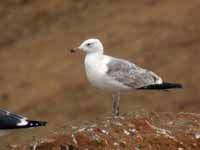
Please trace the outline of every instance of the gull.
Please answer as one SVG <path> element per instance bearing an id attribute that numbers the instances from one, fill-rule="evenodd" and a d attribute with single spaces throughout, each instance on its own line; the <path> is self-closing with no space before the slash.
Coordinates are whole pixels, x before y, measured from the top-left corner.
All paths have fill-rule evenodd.
<path id="1" fill-rule="evenodd" d="M 42 126 L 44 126 L 48 123 L 44 121 L 42 121 L 28 120 L 28 119 L 22 116 L 11 113 L 5 110 L 0 109 L 0 132 L 1 130 L 3 134 L 3 131 L 12 129 L 27 128 L 37 127 Z"/>
<path id="2" fill-rule="evenodd" d="M 112 112 L 113 116 L 119 116 L 119 109 L 120 93 L 125 91 L 138 90 L 165 90 L 175 88 L 182 88 L 182 84 L 163 82 L 162 78 L 153 72 L 149 70 L 144 69 L 131 62 L 126 60 L 113 57 L 112 56 L 104 55 L 104 49 L 103 45 L 99 39 L 93 38 L 85 41 L 81 43 L 79 47 L 74 48 L 70 50 L 72 53 L 78 51 L 82 51 L 86 53 L 85 60 L 85 68 L 87 77 L 90 83 L 94 86 L 98 88 L 112 92 Z"/>

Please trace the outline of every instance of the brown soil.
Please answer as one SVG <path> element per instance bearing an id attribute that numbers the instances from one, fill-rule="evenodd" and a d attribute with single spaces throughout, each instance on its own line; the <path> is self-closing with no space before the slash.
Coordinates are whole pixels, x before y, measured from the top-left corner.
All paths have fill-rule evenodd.
<path id="1" fill-rule="evenodd" d="M 126 115 L 116 118 L 105 118 L 105 119 L 77 126 L 72 126 L 72 130 L 65 130 L 61 133 L 48 138 L 47 137 L 42 139 L 33 141 L 30 145 L 13 145 L 8 148 L 15 150 L 26 150 L 31 147 L 34 147 L 38 150 L 102 150 L 122 150 L 120 149 L 129 150 L 200 150 L 200 114 L 184 113 L 180 113 L 176 114 L 170 113 L 155 113 L 139 112 Z"/>
<path id="2" fill-rule="evenodd" d="M 45 120 L 49 122 L 48 127 L 26 130 L 17 130 L 6 136 L 0 140 L 0 147 L 11 144 L 31 142 L 33 136 L 42 137 L 50 135 L 54 132 L 60 131 L 66 124 L 77 124 L 85 120 L 92 120 L 96 118 L 102 118 L 111 114 L 111 94 L 94 89 L 88 82 L 85 76 L 82 54 L 70 55 L 69 49 L 78 45 L 84 40 L 91 37 L 99 37 L 104 44 L 106 54 L 127 59 L 143 67 L 151 69 L 163 77 L 165 81 L 182 83 L 184 86 L 184 90 L 176 90 L 169 92 L 136 92 L 128 93 L 122 96 L 121 105 L 121 112 L 131 112 L 136 110 L 136 108 L 141 107 L 148 111 L 152 111 L 181 112 L 179 111 L 200 113 L 200 88 L 199 84 L 200 76 L 199 60 L 200 56 L 200 21 L 199 17 L 200 9 L 200 0 L 129 0 L 125 1 L 119 0 L 86 0 L 82 1 L 68 0 L 0 0 L 0 7 L 0 107 L 33 119 Z"/>

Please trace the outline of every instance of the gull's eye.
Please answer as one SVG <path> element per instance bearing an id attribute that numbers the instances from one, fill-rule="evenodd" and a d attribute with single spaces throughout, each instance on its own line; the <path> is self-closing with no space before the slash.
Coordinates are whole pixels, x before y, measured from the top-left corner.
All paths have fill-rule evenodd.
<path id="1" fill-rule="evenodd" d="M 90 46 L 91 44 L 92 43 L 87 43 L 87 46 Z"/>

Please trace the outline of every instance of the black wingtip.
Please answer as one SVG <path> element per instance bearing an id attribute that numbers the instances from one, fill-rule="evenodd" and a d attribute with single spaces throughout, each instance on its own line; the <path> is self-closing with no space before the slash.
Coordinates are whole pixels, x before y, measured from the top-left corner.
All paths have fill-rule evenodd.
<path id="1" fill-rule="evenodd" d="M 175 89 L 181 89 L 184 87 L 180 84 L 176 83 L 170 83 L 164 82 L 161 84 L 156 84 L 150 85 L 143 87 L 137 89 L 155 90 L 160 90 Z"/>
<path id="2" fill-rule="evenodd" d="M 45 121 L 38 121 L 30 120 L 26 120 L 28 121 L 28 125 L 27 123 L 26 127 L 31 127 L 29 128 L 34 127 L 46 126 L 47 124 L 47 122 Z"/>
<path id="3" fill-rule="evenodd" d="M 182 90 L 183 86 L 180 84 L 176 84 L 175 83 L 174 88 L 181 88 Z"/>
<path id="4" fill-rule="evenodd" d="M 171 88 L 181 88 L 182 89 L 183 88 L 182 84 L 176 83 L 171 83 L 163 82 L 162 86 L 163 85 L 165 87 L 170 89 Z"/>
<path id="5" fill-rule="evenodd" d="M 30 120 L 26 120 L 27 122 L 28 123 L 24 125 L 20 125 L 15 123 L 12 124 L 12 123 L 2 126 L 1 124 L 0 129 L 5 130 L 17 129 L 28 128 L 33 128 L 42 126 L 46 126 L 47 124 L 47 122 L 45 121 L 38 121 Z"/>

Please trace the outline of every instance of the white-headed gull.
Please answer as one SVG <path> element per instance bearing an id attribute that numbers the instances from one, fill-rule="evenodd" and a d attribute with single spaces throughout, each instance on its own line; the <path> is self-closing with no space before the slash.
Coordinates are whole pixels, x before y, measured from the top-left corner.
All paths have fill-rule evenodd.
<path id="1" fill-rule="evenodd" d="M 85 68 L 87 77 L 91 84 L 96 87 L 99 88 L 112 91 L 112 100 L 113 98 L 112 107 L 112 112 L 114 116 L 119 116 L 119 108 L 120 92 L 127 91 L 135 89 L 139 90 L 143 89 L 148 90 L 146 89 L 153 90 L 164 90 L 174 88 L 182 88 L 181 84 L 163 82 L 161 78 L 153 72 L 142 68 L 126 60 L 112 57 L 104 54 L 104 49 L 102 43 L 97 39 L 88 39 L 82 43 L 79 47 L 71 49 L 71 52 L 82 51 L 86 53 L 85 62 Z"/>

